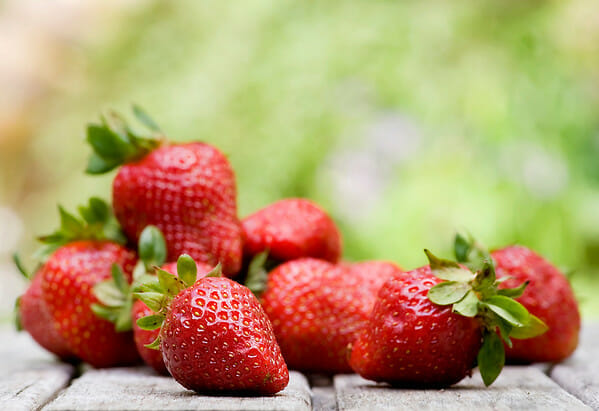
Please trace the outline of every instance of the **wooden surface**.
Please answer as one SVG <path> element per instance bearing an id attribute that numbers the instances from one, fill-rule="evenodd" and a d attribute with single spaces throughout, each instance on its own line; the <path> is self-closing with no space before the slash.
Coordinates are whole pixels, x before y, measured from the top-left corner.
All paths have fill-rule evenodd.
<path id="1" fill-rule="evenodd" d="M 397 389 L 365 380 L 356 375 L 338 375 L 333 378 L 292 372 L 289 385 L 283 392 L 271 397 L 202 396 L 184 389 L 170 378 L 159 376 L 146 367 L 119 368 L 104 370 L 95 370 L 87 367 L 78 369 L 58 362 L 40 348 L 24 333 L 19 334 L 7 329 L 0 330 L 0 410 L 119 410 L 124 409 L 167 410 L 234 410 L 238 409 L 259 410 L 370 410 L 375 409 L 462 410 L 466 409 L 489 410 L 568 410 L 599 409 L 599 324 L 583 328 L 580 345 L 574 356 L 560 365 L 540 364 L 532 366 L 508 366 L 492 387 L 485 389 L 477 373 L 451 388 L 442 390 L 419 390 Z"/>

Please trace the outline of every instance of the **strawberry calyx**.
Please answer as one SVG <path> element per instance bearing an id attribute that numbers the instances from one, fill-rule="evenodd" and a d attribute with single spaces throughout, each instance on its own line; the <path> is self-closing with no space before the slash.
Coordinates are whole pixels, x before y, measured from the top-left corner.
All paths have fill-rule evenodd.
<path id="1" fill-rule="evenodd" d="M 515 288 L 499 289 L 498 285 L 505 279 L 496 280 L 494 263 L 488 254 L 480 251 L 480 260 L 471 262 L 470 269 L 453 261 L 437 258 L 428 250 L 424 250 L 429 260 L 431 270 L 435 276 L 443 281 L 432 287 L 427 294 L 430 301 L 441 306 L 451 305 L 454 313 L 467 317 L 474 318 L 481 323 L 483 342 L 476 360 L 485 386 L 491 385 L 499 375 L 505 363 L 505 351 L 502 339 L 509 347 L 513 346 L 510 338 L 523 339 L 535 337 L 547 331 L 547 325 L 537 317 L 529 313 L 525 307 L 513 299 L 521 296 L 527 286 L 526 282 Z"/>
<path id="2" fill-rule="evenodd" d="M 108 240 L 122 245 L 126 244 L 126 238 L 121 229 L 108 204 L 102 199 L 95 197 L 91 197 L 88 201 L 88 205 L 79 206 L 78 209 L 79 216 L 69 212 L 59 205 L 58 207 L 60 218 L 60 227 L 52 233 L 48 235 L 41 236 L 37 238 L 43 245 L 34 254 L 34 258 L 43 261 L 59 247 L 74 241 L 83 240 L 95 240 L 99 241 Z"/>
<path id="3" fill-rule="evenodd" d="M 20 257 L 18 253 L 13 253 L 12 258 L 14 264 L 17 269 L 17 270 L 25 279 L 30 280 L 32 279 L 32 273 L 27 270 L 22 262 Z"/>
<path id="4" fill-rule="evenodd" d="M 143 317 L 137 320 L 137 324 L 141 329 L 148 330 L 155 330 L 161 327 L 170 308 L 171 303 L 176 295 L 182 291 L 190 287 L 195 283 L 197 275 L 197 266 L 194 260 L 188 254 L 182 254 L 177 261 L 177 270 L 178 276 L 156 267 L 156 275 L 136 287 L 135 291 L 132 295 L 146 304 L 155 314 Z M 220 263 L 204 277 L 223 277 L 221 264 Z M 160 343 L 160 335 L 152 342 L 144 347 L 154 349 L 159 349 Z"/>
<path id="5" fill-rule="evenodd" d="M 101 124 L 91 123 L 86 128 L 86 140 L 91 146 L 93 150 L 88 162 L 86 173 L 91 174 L 103 174 L 121 165 L 141 159 L 165 141 L 165 136 L 159 127 L 149 115 L 137 105 L 133 105 L 133 113 L 137 120 L 150 131 L 150 135 L 141 135 L 133 131 L 121 115 L 113 111 L 108 111 L 105 115 L 101 115 Z"/>
<path id="6" fill-rule="evenodd" d="M 267 249 L 255 255 L 250 262 L 247 269 L 247 275 L 244 284 L 259 300 L 267 288 L 268 273 L 278 265 L 279 263 L 269 258 L 269 250 Z"/>
<path id="7" fill-rule="evenodd" d="M 114 323 L 116 332 L 123 332 L 132 330 L 131 311 L 134 300 L 132 291 L 139 285 L 153 278 L 149 273 L 153 271 L 153 267 L 163 265 L 166 259 L 166 244 L 163 234 L 157 227 L 149 225 L 141 233 L 138 244 L 138 251 L 139 259 L 133 271 L 133 283 L 129 284 L 120 266 L 113 264 L 111 272 L 111 278 L 97 284 L 93 287 L 93 292 L 99 302 L 91 305 L 92 311 L 99 317 Z"/>

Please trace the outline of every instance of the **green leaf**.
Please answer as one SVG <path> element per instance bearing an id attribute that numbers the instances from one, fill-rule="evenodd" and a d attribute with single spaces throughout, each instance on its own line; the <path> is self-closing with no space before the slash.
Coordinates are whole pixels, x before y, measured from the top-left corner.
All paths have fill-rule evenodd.
<path id="1" fill-rule="evenodd" d="M 429 260 L 431 270 L 435 276 L 441 279 L 451 281 L 466 282 L 470 281 L 474 278 L 474 274 L 468 270 L 462 267 L 456 262 L 448 260 L 440 259 L 433 255 L 429 250 L 425 249 L 424 251 Z"/>
<path id="2" fill-rule="evenodd" d="M 268 272 L 265 266 L 267 262 L 269 251 L 266 250 L 254 256 L 248 266 L 248 274 L 246 279 L 245 286 L 253 292 L 255 296 L 259 298 L 265 291 L 267 286 Z"/>
<path id="3" fill-rule="evenodd" d="M 93 288 L 93 292 L 96 297 L 104 306 L 111 307 L 121 307 L 126 299 L 126 295 L 123 291 L 118 288 L 113 279 L 97 283 Z"/>
<path id="4" fill-rule="evenodd" d="M 510 338 L 510 334 L 513 328 L 509 323 L 498 316 L 496 316 L 496 321 L 493 323 L 496 324 L 499 331 L 501 337 L 510 348 L 512 347 L 512 343 Z"/>
<path id="5" fill-rule="evenodd" d="M 131 287 L 133 292 L 155 292 L 159 293 L 164 294 L 164 289 L 161 287 L 157 277 L 154 275 L 152 275 L 145 273 L 140 276 L 134 280 L 134 282 Z"/>
<path id="6" fill-rule="evenodd" d="M 138 299 L 145 303 L 151 310 L 155 312 L 159 312 L 163 310 L 167 304 L 168 298 L 167 296 L 161 293 L 157 292 L 148 291 L 146 292 L 137 292 L 133 293 L 133 297 Z"/>
<path id="7" fill-rule="evenodd" d="M 122 294 L 126 295 L 129 291 L 129 285 L 121 268 L 117 263 L 113 263 L 111 269 L 111 274 L 115 284 L 117 288 Z"/>
<path id="8" fill-rule="evenodd" d="M 177 271 L 178 277 L 182 280 L 184 284 L 188 287 L 192 286 L 195 282 L 197 277 L 197 266 L 194 260 L 187 254 L 183 254 L 178 258 L 177 263 Z"/>
<path id="9" fill-rule="evenodd" d="M 93 152 L 90 156 L 85 172 L 92 175 L 103 174 L 108 172 L 121 165 L 121 161 L 116 159 L 104 159 L 97 154 Z"/>
<path id="10" fill-rule="evenodd" d="M 78 220 L 75 216 L 68 212 L 61 206 L 58 206 L 60 218 L 61 231 L 74 235 L 83 232 L 84 226 L 82 222 Z"/>
<path id="11" fill-rule="evenodd" d="M 21 298 L 23 297 L 19 297 L 15 300 L 14 313 L 14 321 L 15 329 L 18 331 L 22 331 L 23 329 L 21 314 L 20 308 L 21 302 Z"/>
<path id="12" fill-rule="evenodd" d="M 167 295 L 171 296 L 175 296 L 181 291 L 187 288 L 184 282 L 174 275 L 162 269 L 158 269 L 157 274 L 158 279 L 161 286 L 165 291 Z"/>
<path id="13" fill-rule="evenodd" d="M 449 267 L 447 268 L 432 270 L 434 275 L 438 278 L 449 281 L 466 282 L 473 280 L 475 275 L 467 269 L 463 268 L 457 268 Z"/>
<path id="14" fill-rule="evenodd" d="M 62 233 L 60 232 L 56 232 L 51 234 L 37 237 L 38 241 L 39 241 L 46 244 L 61 244 L 67 241 L 68 241 L 68 236 L 66 236 Z"/>
<path id="15" fill-rule="evenodd" d="M 123 306 L 119 312 L 117 317 L 115 321 L 115 330 L 118 332 L 124 332 L 132 330 L 132 320 L 131 316 L 132 304 L 132 296 L 129 296 Z"/>
<path id="16" fill-rule="evenodd" d="M 446 305 L 455 303 L 459 301 L 467 294 L 471 287 L 467 283 L 463 283 L 454 281 L 445 281 L 447 282 L 442 282 L 434 286 L 429 290 L 427 295 L 430 301 L 439 305 Z"/>
<path id="17" fill-rule="evenodd" d="M 159 266 L 165 263 L 167 254 L 165 238 L 160 230 L 156 226 L 148 225 L 141 233 L 138 246 L 140 259 L 144 262 L 148 270 L 153 266 Z"/>
<path id="18" fill-rule="evenodd" d="M 505 353 L 503 344 L 499 336 L 494 332 L 485 331 L 483 338 L 483 343 L 477 357 L 478 366 L 485 386 L 491 385 L 499 375 L 505 363 Z"/>
<path id="19" fill-rule="evenodd" d="M 99 198 L 95 197 L 90 197 L 89 202 L 88 209 L 94 217 L 95 222 L 105 222 L 109 220 L 111 213 L 109 205 L 103 200 Z"/>
<path id="20" fill-rule="evenodd" d="M 210 271 L 203 277 L 221 277 L 223 276 L 222 271 L 222 266 L 220 262 Z"/>
<path id="21" fill-rule="evenodd" d="M 98 317 L 106 320 L 111 322 L 115 322 L 118 317 L 119 313 L 118 308 L 104 306 L 99 304 L 93 303 L 90 307 L 92 311 Z"/>
<path id="22" fill-rule="evenodd" d="M 135 282 L 136 282 L 143 276 L 147 274 L 147 270 L 146 266 L 143 261 L 139 259 L 136 264 L 134 268 L 132 276 L 134 281 Z"/>
<path id="23" fill-rule="evenodd" d="M 478 314 L 479 308 L 479 300 L 476 295 L 472 290 L 469 290 L 464 297 L 453 305 L 452 310 L 457 313 L 463 316 L 468 317 L 474 317 Z"/>
<path id="24" fill-rule="evenodd" d="M 151 315 L 143 317 L 137 320 L 137 324 L 141 329 L 148 330 L 154 330 L 160 328 L 166 316 L 158 314 L 154 314 L 156 315 Z"/>
<path id="25" fill-rule="evenodd" d="M 429 261 L 430 266 L 432 270 L 447 268 L 461 268 L 459 264 L 453 261 L 438 258 L 427 249 L 423 249 Z"/>
<path id="26" fill-rule="evenodd" d="M 145 347 L 149 349 L 160 350 L 160 342 L 161 340 L 159 335 L 153 342 L 144 346 Z"/>
<path id="27" fill-rule="evenodd" d="M 475 279 L 473 282 L 473 289 L 480 293 L 483 300 L 498 293 L 495 281 L 496 277 L 493 263 L 488 260 L 484 260 L 480 269 L 476 272 Z"/>
<path id="28" fill-rule="evenodd" d="M 134 104 L 133 107 L 133 112 L 136 118 L 149 129 L 156 132 L 161 132 L 160 128 L 154 120 L 138 105 Z"/>
<path id="29" fill-rule="evenodd" d="M 501 289 L 497 291 L 497 294 L 500 295 L 506 296 L 512 298 L 517 298 L 521 296 L 528 285 L 530 281 L 526 281 L 519 286 L 515 288 L 511 288 Z"/>
<path id="30" fill-rule="evenodd" d="M 520 339 L 532 338 L 540 335 L 546 332 L 549 328 L 541 319 L 531 314 L 530 315 L 529 322 L 521 327 L 517 327 L 513 328 L 510 334 L 511 338 Z"/>
<path id="31" fill-rule="evenodd" d="M 122 136 L 112 132 L 110 129 L 104 126 L 94 124 L 90 124 L 87 128 L 86 138 L 88 142 L 92 147 L 95 153 L 100 157 L 107 160 L 112 160 L 121 161 L 125 159 L 129 150 L 128 142 L 123 140 Z"/>
<path id="32" fill-rule="evenodd" d="M 521 327 L 528 323 L 530 315 L 526 309 L 526 308 L 516 301 L 508 297 L 500 295 L 495 295 L 483 300 L 483 304 L 487 306 L 489 309 L 515 327 Z"/>
<path id="33" fill-rule="evenodd" d="M 454 244 L 454 250 L 457 262 L 468 262 L 468 256 L 472 246 L 470 241 L 463 236 L 458 232 L 455 237 Z"/>
<path id="34" fill-rule="evenodd" d="M 19 255 L 15 252 L 12 256 L 13 262 L 15 265 L 20 274 L 27 279 L 31 279 L 31 274 L 27 271 L 22 263 L 22 262 Z"/>

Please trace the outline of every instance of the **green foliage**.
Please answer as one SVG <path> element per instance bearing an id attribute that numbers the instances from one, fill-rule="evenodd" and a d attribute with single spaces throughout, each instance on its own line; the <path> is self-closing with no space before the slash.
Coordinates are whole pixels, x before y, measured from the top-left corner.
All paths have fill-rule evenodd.
<path id="1" fill-rule="evenodd" d="M 188 287 L 192 286 L 195 282 L 197 277 L 197 266 L 194 260 L 187 254 L 183 254 L 178 258 L 177 263 L 177 269 L 178 277 L 182 280 L 184 284 Z"/>
<path id="2" fill-rule="evenodd" d="M 88 124 L 86 138 L 93 151 L 89 159 L 86 171 L 89 174 L 102 174 L 110 171 L 120 165 L 137 160 L 159 145 L 163 137 L 159 127 L 139 106 L 133 105 L 133 112 L 137 119 L 153 133 L 148 136 L 142 136 L 135 133 L 118 113 L 111 111 L 101 118 L 101 124 Z"/>
<path id="3" fill-rule="evenodd" d="M 67 211 L 61 206 L 58 206 L 60 221 L 60 227 L 50 234 L 38 237 L 38 240 L 44 245 L 36 251 L 36 258 L 43 261 L 56 249 L 61 246 L 70 242 L 80 240 L 109 240 L 121 244 L 126 244 L 126 239 L 119 226 L 118 223 L 110 211 L 108 204 L 101 199 L 96 197 L 89 198 L 88 205 L 78 207 L 79 217 Z"/>
<path id="4" fill-rule="evenodd" d="M 160 266 L 166 261 L 167 251 L 166 242 L 162 233 L 157 227 L 150 225 L 145 227 L 140 235 L 138 243 L 138 252 L 140 258 L 144 264 L 146 271 L 150 271 L 155 266 Z"/>
<path id="5" fill-rule="evenodd" d="M 499 336 L 494 332 L 485 331 L 483 338 L 483 344 L 478 354 L 477 359 L 478 366 L 485 386 L 491 385 L 499 375 L 505 363 L 505 352 L 503 344 Z"/>

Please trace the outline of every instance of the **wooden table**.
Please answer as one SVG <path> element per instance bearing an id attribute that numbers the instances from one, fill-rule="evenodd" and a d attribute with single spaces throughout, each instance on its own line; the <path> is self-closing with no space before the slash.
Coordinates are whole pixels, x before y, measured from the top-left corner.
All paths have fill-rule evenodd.
<path id="1" fill-rule="evenodd" d="M 170 378 L 159 376 L 146 367 L 121 368 L 98 370 L 89 368 L 77 369 L 69 365 L 56 362 L 24 333 L 19 334 L 5 327 L 0 330 L 0 410 L 68 410 L 119 410 L 123 409 L 166 410 L 203 409 L 234 410 L 238 409 L 259 410 L 372 410 L 385 409 L 452 410 L 485 409 L 558 410 L 599 409 L 599 324 L 587 326 L 583 329 L 580 346 L 572 358 L 560 365 L 542 364 L 530 366 L 508 366 L 492 387 L 484 389 L 479 375 L 468 378 L 452 388 L 441 390 L 414 390 L 394 389 L 367 381 L 356 375 L 338 375 L 333 378 L 321 376 L 305 376 L 297 372 L 291 372 L 290 384 L 283 392 L 271 397 L 229 397 L 201 396 L 183 388 Z"/>

